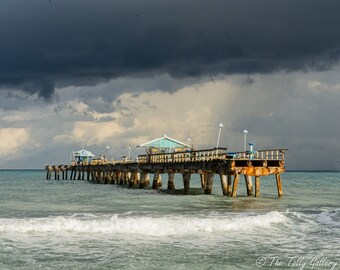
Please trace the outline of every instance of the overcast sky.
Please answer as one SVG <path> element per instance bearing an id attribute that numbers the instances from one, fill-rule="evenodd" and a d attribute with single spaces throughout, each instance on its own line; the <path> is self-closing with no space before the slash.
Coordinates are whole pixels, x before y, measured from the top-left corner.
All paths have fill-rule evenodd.
<path id="1" fill-rule="evenodd" d="M 98 156 L 108 151 L 110 157 L 119 158 L 128 153 L 128 146 L 132 145 L 132 156 L 139 153 L 135 146 L 165 134 L 186 143 L 188 136 L 197 148 L 215 147 L 219 122 L 223 123 L 220 145 L 235 151 L 243 150 L 243 129 L 249 130 L 248 140 L 255 143 L 255 149 L 289 147 L 286 164 L 288 169 L 340 170 L 340 63 L 340 0 L 173 0 L 169 1 L 155 0 L 0 0 L 0 168 L 43 168 L 46 163 L 68 163 L 70 151 L 79 150 L 85 140 L 86 148 Z"/>

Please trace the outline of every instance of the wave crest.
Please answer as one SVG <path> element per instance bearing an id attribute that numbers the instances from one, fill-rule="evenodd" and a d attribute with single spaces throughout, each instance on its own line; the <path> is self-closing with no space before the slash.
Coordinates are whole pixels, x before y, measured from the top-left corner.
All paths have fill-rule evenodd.
<path id="1" fill-rule="evenodd" d="M 262 228 L 268 228 L 273 224 L 287 222 L 287 217 L 282 213 L 274 211 L 262 215 L 258 215 L 231 217 L 207 217 L 203 218 L 179 216 L 153 217 L 147 216 L 143 217 L 129 216 L 128 217 L 115 215 L 111 216 L 81 216 L 77 215 L 69 216 L 61 216 L 44 218 L 22 219 L 0 219 L 0 232 L 25 233 L 38 232 L 62 232 L 85 233 L 115 233 L 157 236 L 180 235 L 202 233 L 226 232 L 235 231 L 247 231 Z"/>

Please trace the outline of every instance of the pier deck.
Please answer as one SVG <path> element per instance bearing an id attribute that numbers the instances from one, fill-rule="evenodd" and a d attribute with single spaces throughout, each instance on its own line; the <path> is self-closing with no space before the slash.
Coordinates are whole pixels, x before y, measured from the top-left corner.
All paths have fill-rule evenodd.
<path id="1" fill-rule="evenodd" d="M 228 153 L 225 148 L 161 154 L 139 155 L 136 161 L 128 160 L 123 160 L 115 162 L 103 162 L 87 164 L 57 165 L 46 165 L 47 174 L 45 179 L 51 179 L 52 174 L 56 180 L 86 180 L 104 184 L 112 184 L 127 185 L 130 187 L 135 187 L 144 188 L 150 185 L 150 174 L 153 174 L 152 184 L 152 188 L 156 189 L 162 186 L 161 174 L 168 174 L 168 181 L 167 190 L 175 190 L 174 176 L 177 172 L 183 175 L 184 195 L 189 193 L 191 174 L 199 174 L 202 188 L 205 194 L 211 194 L 214 176 L 216 173 L 220 177 L 223 196 L 236 197 L 240 176 L 243 175 L 245 180 L 248 196 L 260 197 L 260 176 L 275 175 L 278 196 L 283 197 L 281 177 L 281 174 L 285 172 L 284 162 L 286 149 L 279 149 L 261 150 L 254 152 L 238 152 Z M 255 192 L 253 187 L 252 178 L 255 177 Z"/>

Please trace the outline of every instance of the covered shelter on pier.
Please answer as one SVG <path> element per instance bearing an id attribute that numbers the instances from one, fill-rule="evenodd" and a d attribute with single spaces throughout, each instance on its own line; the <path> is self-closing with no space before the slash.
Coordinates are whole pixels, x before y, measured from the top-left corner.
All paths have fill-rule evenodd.
<path id="1" fill-rule="evenodd" d="M 76 164 L 89 163 L 87 164 L 91 163 L 92 159 L 95 155 L 90 152 L 90 151 L 83 149 L 82 149 L 78 151 L 73 151 L 72 154 L 73 158 L 76 163 Z"/>
<path id="2" fill-rule="evenodd" d="M 150 154 L 165 153 L 180 152 L 185 151 L 190 149 L 190 145 L 187 144 L 179 141 L 175 139 L 171 138 L 166 135 L 163 135 L 165 136 L 150 141 L 143 144 L 136 146 L 139 147 L 143 147 L 145 148 L 147 153 Z"/>

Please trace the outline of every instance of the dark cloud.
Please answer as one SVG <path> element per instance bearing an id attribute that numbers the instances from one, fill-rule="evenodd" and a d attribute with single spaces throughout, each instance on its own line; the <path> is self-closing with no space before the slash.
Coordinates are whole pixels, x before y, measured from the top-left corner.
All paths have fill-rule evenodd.
<path id="1" fill-rule="evenodd" d="M 53 1 L 31 0 L 3 0 L 0 4 L 0 87 L 5 88 L 21 89 L 29 93 L 37 93 L 41 97 L 49 99 L 57 86 L 95 84 L 99 81 L 126 76 L 142 77 L 165 73 L 177 78 L 208 76 L 219 74 L 235 74 L 268 73 L 282 70 L 286 71 L 305 70 L 326 70 L 338 63 L 340 52 L 340 2 L 336 0 L 280 0 L 276 1 L 268 0 L 176 0 L 170 1 L 148 0 L 143 1 L 77 0 L 57 0 Z"/>

